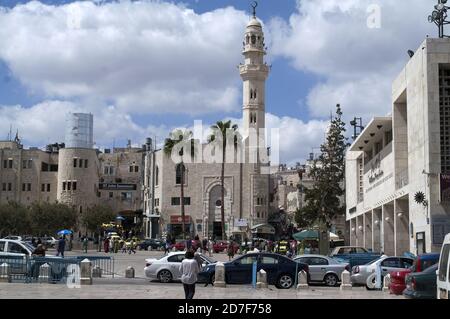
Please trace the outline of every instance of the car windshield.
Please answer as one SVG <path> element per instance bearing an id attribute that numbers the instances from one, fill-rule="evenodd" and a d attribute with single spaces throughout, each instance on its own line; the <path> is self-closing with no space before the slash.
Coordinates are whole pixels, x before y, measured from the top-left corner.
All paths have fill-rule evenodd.
<path id="1" fill-rule="evenodd" d="M 35 248 L 30 244 L 26 242 L 21 243 L 28 249 L 32 252 L 33 252 Z"/>
<path id="2" fill-rule="evenodd" d="M 207 262 L 211 264 L 211 263 L 215 263 L 216 261 L 212 259 L 207 257 L 208 256 L 203 255 L 202 256 Z"/>
<path id="3" fill-rule="evenodd" d="M 379 262 L 379 259 L 375 259 L 367 263 L 366 264 L 366 265 L 370 265 L 376 263 L 378 260 Z"/>

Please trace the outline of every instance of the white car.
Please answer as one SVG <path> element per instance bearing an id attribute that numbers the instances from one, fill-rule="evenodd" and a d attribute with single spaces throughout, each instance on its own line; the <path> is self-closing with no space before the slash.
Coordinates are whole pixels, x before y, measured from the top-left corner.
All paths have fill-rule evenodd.
<path id="1" fill-rule="evenodd" d="M 375 283 L 376 277 L 376 270 L 378 266 L 381 266 L 381 276 L 382 278 L 391 272 L 404 270 L 409 268 L 414 264 L 414 259 L 412 258 L 400 256 L 396 257 L 389 257 L 385 255 L 380 258 L 372 261 L 367 264 L 363 265 L 355 266 L 352 269 L 351 281 L 352 285 L 365 285 L 369 289 L 373 289 Z"/>
<path id="2" fill-rule="evenodd" d="M 450 234 L 447 234 L 444 241 L 441 252 L 440 256 L 439 267 L 437 271 L 437 299 L 450 299 Z"/>
<path id="3" fill-rule="evenodd" d="M 46 236 L 48 237 L 41 237 L 42 242 L 48 247 L 55 247 L 55 246 L 58 242 L 58 240 L 51 236 Z"/>
<path id="4" fill-rule="evenodd" d="M 0 239 L 0 257 L 3 256 L 20 256 L 22 257 L 27 256 L 31 256 L 33 251 L 34 251 L 34 247 L 27 243 L 21 241 L 9 239 Z"/>
<path id="5" fill-rule="evenodd" d="M 179 267 L 182 261 L 185 257 L 185 252 L 173 252 L 159 258 L 150 258 L 146 259 L 146 266 L 144 270 L 146 277 L 152 279 L 157 279 L 163 283 L 167 283 L 172 281 L 181 279 L 181 274 L 179 270 Z M 203 262 L 203 267 L 216 262 L 202 254 L 199 254 Z"/>

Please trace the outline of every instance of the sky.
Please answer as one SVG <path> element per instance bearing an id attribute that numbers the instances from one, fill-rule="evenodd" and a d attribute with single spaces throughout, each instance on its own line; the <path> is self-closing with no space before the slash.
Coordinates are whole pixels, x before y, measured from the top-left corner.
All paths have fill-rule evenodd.
<path id="1" fill-rule="evenodd" d="M 242 83 L 236 66 L 244 61 L 241 53 L 244 30 L 251 16 L 251 0 L 144 0 L 138 1 L 0 0 L 0 140 L 6 139 L 11 126 L 14 134 L 17 129 L 25 145 L 42 147 L 50 143 L 64 141 L 65 118 L 68 112 L 90 112 L 94 114 L 94 139 L 97 147 L 124 146 L 129 138 L 134 145 L 141 145 L 147 137 L 154 137 L 161 143 L 175 127 L 192 127 L 195 120 L 202 120 L 206 127 L 219 120 L 230 119 L 241 125 L 242 103 Z M 407 8 L 398 0 L 259 0 L 256 16 L 262 21 L 268 49 L 266 60 L 272 67 L 266 86 L 266 127 L 280 129 L 280 161 L 289 164 L 301 162 L 322 143 L 330 115 L 337 103 L 341 103 L 346 123 L 357 115 L 366 123 L 373 117 L 389 114 L 391 107 L 391 84 L 408 60 L 407 50 L 416 51 L 426 36 L 435 37 L 438 29 L 426 20 L 437 0 L 409 0 Z M 349 125 L 347 135 L 353 130 Z"/>

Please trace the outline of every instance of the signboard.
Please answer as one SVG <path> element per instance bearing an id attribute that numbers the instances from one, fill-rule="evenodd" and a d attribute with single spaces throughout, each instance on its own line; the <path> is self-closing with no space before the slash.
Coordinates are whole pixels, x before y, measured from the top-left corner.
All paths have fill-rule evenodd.
<path id="1" fill-rule="evenodd" d="M 113 183 L 100 183 L 99 185 L 99 189 L 104 190 L 136 190 L 137 188 L 136 184 L 131 184 Z"/>
<path id="2" fill-rule="evenodd" d="M 248 226 L 248 222 L 247 219 L 235 219 L 235 221 L 234 226 L 237 227 L 246 227 Z"/>
<path id="3" fill-rule="evenodd" d="M 441 202 L 450 202 L 450 174 L 440 174 L 440 194 Z"/>
<path id="4" fill-rule="evenodd" d="M 182 220 L 182 216 L 178 215 L 171 215 L 170 218 L 170 223 L 173 224 L 182 224 L 183 218 Z M 184 219 L 185 224 L 189 224 L 191 223 L 191 219 L 190 216 L 186 215 L 185 214 Z"/>
<path id="5" fill-rule="evenodd" d="M 369 183 L 371 184 L 380 178 L 384 173 L 381 169 L 381 157 L 379 154 L 375 159 L 373 163 L 371 164 L 371 168 L 369 176 Z"/>

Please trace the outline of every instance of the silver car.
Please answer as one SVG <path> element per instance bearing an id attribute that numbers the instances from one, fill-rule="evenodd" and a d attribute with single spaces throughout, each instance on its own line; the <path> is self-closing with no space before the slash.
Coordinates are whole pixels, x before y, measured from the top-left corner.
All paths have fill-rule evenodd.
<path id="1" fill-rule="evenodd" d="M 309 265 L 310 280 L 313 282 L 324 283 L 325 285 L 333 287 L 338 285 L 341 280 L 341 275 L 344 270 L 350 271 L 350 267 L 348 263 L 344 263 L 330 257 L 319 255 L 305 255 L 294 258 L 295 261 L 304 263 Z"/>
<path id="2" fill-rule="evenodd" d="M 163 283 L 167 283 L 176 280 L 181 280 L 181 274 L 179 270 L 179 266 L 185 257 L 185 252 L 173 252 L 159 258 L 152 258 L 146 259 L 146 266 L 144 270 L 146 277 L 152 279 L 157 279 Z M 217 262 L 200 253 L 200 257 L 203 261 L 202 268 L 208 265 Z"/>
<path id="3" fill-rule="evenodd" d="M 391 272 L 404 270 L 409 268 L 414 264 L 414 259 L 412 258 L 400 256 L 398 257 L 389 257 L 384 255 L 381 258 L 374 260 L 367 264 L 358 266 L 354 266 L 352 269 L 351 281 L 352 285 L 365 285 L 368 289 L 372 287 L 375 276 L 370 275 L 375 274 L 378 266 L 381 266 L 381 276 L 383 277 Z M 369 285 L 367 284 L 367 280 L 371 276 L 372 284 Z"/>

